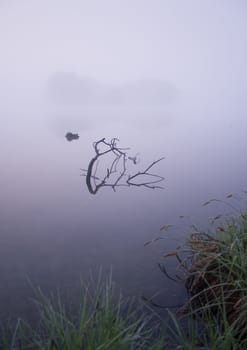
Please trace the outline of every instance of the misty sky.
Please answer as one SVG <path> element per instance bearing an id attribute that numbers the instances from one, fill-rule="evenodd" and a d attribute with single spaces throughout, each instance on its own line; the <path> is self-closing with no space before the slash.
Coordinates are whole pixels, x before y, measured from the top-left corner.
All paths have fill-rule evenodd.
<path id="1" fill-rule="evenodd" d="M 238 146 L 231 154 L 237 153 L 242 149 L 247 129 L 246 106 L 247 74 L 247 3 L 243 0 L 204 0 L 169 0 L 79 0 L 0 0 L 0 41 L 1 45 L 0 66 L 0 111 L 0 119 L 19 135 L 18 123 L 9 121 L 15 117 L 22 121 L 28 114 L 33 119 L 44 119 L 56 133 L 62 135 L 71 128 L 76 132 L 100 125 L 108 115 L 127 123 L 126 128 L 129 137 L 131 131 L 134 139 L 139 139 L 138 132 L 142 127 L 152 130 L 172 125 L 179 120 L 180 132 L 176 124 L 176 130 L 166 129 L 165 139 L 161 133 L 160 141 L 171 140 L 172 142 L 162 146 L 179 152 L 188 146 L 191 157 L 198 152 L 200 143 L 203 153 L 209 146 L 208 142 L 210 138 L 211 152 L 218 147 L 228 147 L 229 136 L 234 140 L 231 145 Z M 175 97 L 167 108 L 163 106 L 163 110 L 156 111 L 154 106 L 137 111 L 132 108 L 98 110 L 77 112 L 67 109 L 45 115 L 36 105 L 32 106 L 33 96 L 44 98 L 48 82 L 58 74 L 63 74 L 74 77 L 80 83 L 84 78 L 103 86 L 123 86 L 135 100 L 135 90 L 127 88 L 137 81 L 158 81 L 175 91 Z M 118 135 L 118 129 L 113 125 L 108 134 Z M 16 100 L 29 102 L 23 107 L 17 107 Z M 184 144 L 179 144 L 178 139 L 183 139 Z"/>
<path id="2" fill-rule="evenodd" d="M 190 91 L 199 92 L 204 97 L 213 93 L 226 96 L 242 92 L 246 87 L 247 71 L 245 67 L 247 55 L 247 3 L 243 0 L 203 0 L 188 0 L 184 1 L 172 0 L 69 0 L 0 0 L 0 41 L 1 45 L 0 70 L 1 84 L 27 85 L 48 79 L 51 74 L 58 71 L 75 72 L 80 75 L 105 81 L 122 81 L 143 78 L 157 78 L 171 82 L 186 93 Z"/>

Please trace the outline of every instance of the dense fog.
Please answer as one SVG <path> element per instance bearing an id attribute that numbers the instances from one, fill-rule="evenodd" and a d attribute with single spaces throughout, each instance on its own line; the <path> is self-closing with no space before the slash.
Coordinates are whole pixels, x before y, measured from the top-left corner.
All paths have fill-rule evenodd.
<path id="1" fill-rule="evenodd" d="M 179 215 L 192 216 L 192 221 L 205 225 L 209 217 L 227 209 L 222 207 L 202 208 L 201 204 L 211 198 L 224 198 L 229 193 L 237 193 L 246 188 L 247 119 L 246 114 L 247 62 L 247 5 L 245 1 L 148 0 L 72 0 L 34 1 L 0 0 L 0 123 L 1 127 L 0 152 L 1 175 L 0 180 L 1 202 L 0 206 L 1 276 L 7 288 L 1 292 L 0 299 L 16 304 L 25 285 L 25 276 L 29 275 L 34 282 L 45 286 L 72 285 L 91 268 L 114 265 L 118 282 L 129 295 L 143 290 L 152 294 L 158 289 L 177 288 L 168 284 L 164 287 L 162 278 L 155 265 L 162 252 L 179 243 L 188 233 L 178 220 Z M 94 196 L 89 193 L 80 169 L 85 169 L 94 155 L 93 142 L 103 137 L 107 139 L 118 138 L 120 147 L 130 147 L 130 156 L 138 154 L 140 158 L 136 171 L 145 169 L 154 160 L 165 157 L 155 168 L 156 173 L 165 177 L 163 190 L 152 190 L 145 188 L 120 188 L 115 192 L 105 187 Z M 161 243 L 144 248 L 144 243 L 160 234 L 159 227 L 173 223 L 181 228 L 176 229 Z M 66 132 L 78 133 L 80 138 L 68 143 L 65 137 Z"/>

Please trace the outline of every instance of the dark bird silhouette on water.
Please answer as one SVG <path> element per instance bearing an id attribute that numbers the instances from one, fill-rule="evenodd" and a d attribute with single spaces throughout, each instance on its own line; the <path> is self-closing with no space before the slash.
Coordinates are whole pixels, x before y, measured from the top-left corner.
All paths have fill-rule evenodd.
<path id="1" fill-rule="evenodd" d="M 75 140 L 79 139 L 79 134 L 70 132 L 67 132 L 67 134 L 65 136 L 68 142 L 69 141 Z"/>

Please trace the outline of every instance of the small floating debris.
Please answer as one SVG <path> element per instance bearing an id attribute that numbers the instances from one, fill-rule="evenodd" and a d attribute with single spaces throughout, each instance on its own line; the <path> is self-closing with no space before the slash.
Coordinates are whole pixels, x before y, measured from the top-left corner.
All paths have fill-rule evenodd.
<path id="1" fill-rule="evenodd" d="M 70 132 L 68 132 L 65 136 L 68 141 L 76 140 L 79 139 L 79 134 Z"/>
<path id="2" fill-rule="evenodd" d="M 132 161 L 134 165 L 135 163 L 135 165 L 138 164 L 140 162 L 139 153 L 137 154 L 133 157 L 130 157 L 129 155 L 128 159 Z"/>

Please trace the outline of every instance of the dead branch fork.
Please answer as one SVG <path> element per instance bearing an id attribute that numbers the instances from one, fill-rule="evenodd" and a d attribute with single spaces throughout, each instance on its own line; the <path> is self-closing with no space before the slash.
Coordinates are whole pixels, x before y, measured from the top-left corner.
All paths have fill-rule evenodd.
<path id="1" fill-rule="evenodd" d="M 113 138 L 109 143 L 103 138 L 93 143 L 93 147 L 95 152 L 95 156 L 90 161 L 87 169 L 81 169 L 86 173 L 81 175 L 86 176 L 86 184 L 90 193 L 95 195 L 101 187 L 110 187 L 116 192 L 116 187 L 125 186 L 133 186 L 140 187 L 142 186 L 153 189 L 160 188 L 164 188 L 156 184 L 164 180 L 164 177 L 154 174 L 149 172 L 151 168 L 159 162 L 164 159 L 164 157 L 157 160 L 153 162 L 143 171 L 139 171 L 133 174 L 127 174 L 127 160 L 132 158 L 127 156 L 127 152 L 126 151 L 130 148 L 121 148 L 117 146 L 118 138 Z M 101 178 L 97 175 L 99 160 L 105 156 L 110 153 L 114 155 L 114 159 L 111 164 L 106 170 L 106 174 Z M 138 182 L 141 176 L 145 176 L 153 178 L 151 181 Z M 113 182 L 110 181 L 110 177 L 114 174 L 118 174 Z M 104 146 L 106 150 L 101 151 L 99 146 Z M 125 176 L 128 180 L 122 181 Z M 119 166 L 121 162 L 121 170 L 119 170 Z"/>

